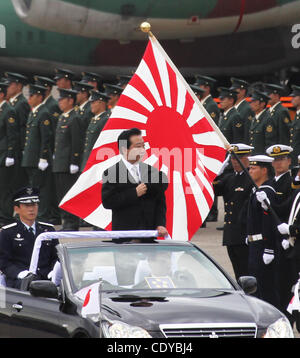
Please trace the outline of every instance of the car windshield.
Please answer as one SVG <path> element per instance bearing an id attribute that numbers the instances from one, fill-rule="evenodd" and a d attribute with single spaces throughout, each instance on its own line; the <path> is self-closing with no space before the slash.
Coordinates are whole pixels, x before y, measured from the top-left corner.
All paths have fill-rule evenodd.
<path id="1" fill-rule="evenodd" d="M 206 288 L 227 289 L 233 289 L 232 285 L 220 270 L 199 250 L 193 246 L 175 245 L 143 244 L 129 245 L 100 246 L 85 248 L 68 248 L 68 253 L 74 292 L 84 291 L 85 288 L 98 281 L 102 278 L 104 291 L 119 290 L 125 290 L 186 289 L 202 289 Z"/>

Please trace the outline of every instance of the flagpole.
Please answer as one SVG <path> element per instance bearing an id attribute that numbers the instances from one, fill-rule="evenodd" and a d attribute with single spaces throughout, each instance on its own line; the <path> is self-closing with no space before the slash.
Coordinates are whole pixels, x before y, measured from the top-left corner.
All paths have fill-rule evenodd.
<path id="1" fill-rule="evenodd" d="M 201 103 L 198 98 L 190 88 L 188 84 L 184 78 L 173 63 L 172 61 L 167 54 L 163 49 L 156 38 L 151 31 L 151 27 L 150 23 L 147 22 L 143 22 L 140 26 L 141 31 L 147 33 L 151 41 L 156 43 L 157 46 L 164 55 L 168 61 L 169 64 L 173 70 L 180 78 L 186 89 L 193 99 L 195 103 L 197 103 L 201 110 L 204 114 L 206 118 L 214 129 L 223 143 L 226 150 L 230 150 L 231 146 L 230 144 L 225 137 L 204 107 Z"/>
<path id="2" fill-rule="evenodd" d="M 226 150 L 234 156 L 254 186 L 258 189 L 258 188 L 248 171 L 238 157 L 234 151 L 232 147 L 211 117 L 204 107 L 200 102 L 198 98 L 190 88 L 184 78 L 173 63 L 172 61 L 163 49 L 151 31 L 151 25 L 147 22 L 143 22 L 140 26 L 141 31 L 147 33 L 151 41 L 156 43 L 157 46 L 167 59 L 174 72 L 180 77 L 186 89 L 193 99 L 199 106 L 204 113 L 206 118 L 214 129 L 223 143 Z M 280 220 L 274 210 L 267 201 L 264 201 L 274 218 L 276 222 L 280 224 Z"/>

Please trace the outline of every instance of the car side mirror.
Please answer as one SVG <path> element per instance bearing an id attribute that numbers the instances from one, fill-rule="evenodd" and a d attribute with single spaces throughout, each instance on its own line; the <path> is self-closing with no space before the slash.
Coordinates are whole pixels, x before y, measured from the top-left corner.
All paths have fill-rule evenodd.
<path id="1" fill-rule="evenodd" d="M 255 277 L 251 276 L 241 276 L 238 280 L 238 284 L 241 286 L 245 293 L 250 295 L 251 294 L 255 293 L 257 290 L 257 281 Z"/>
<path id="2" fill-rule="evenodd" d="M 56 286 L 53 282 L 46 280 L 35 280 L 37 281 L 32 281 L 29 286 L 29 291 L 31 295 L 35 297 L 54 298 L 58 299 L 58 290 Z"/>

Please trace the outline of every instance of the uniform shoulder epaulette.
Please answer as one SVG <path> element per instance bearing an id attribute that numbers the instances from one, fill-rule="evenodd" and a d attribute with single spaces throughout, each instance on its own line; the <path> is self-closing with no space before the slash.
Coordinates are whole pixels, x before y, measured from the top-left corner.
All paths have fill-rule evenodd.
<path id="1" fill-rule="evenodd" d="M 7 229 L 13 227 L 17 225 L 17 223 L 11 223 L 13 224 L 9 224 L 2 227 L 2 229 Z"/>
<path id="2" fill-rule="evenodd" d="M 54 225 L 49 223 L 42 222 L 38 221 L 38 224 L 44 225 L 52 227 L 54 227 Z"/>

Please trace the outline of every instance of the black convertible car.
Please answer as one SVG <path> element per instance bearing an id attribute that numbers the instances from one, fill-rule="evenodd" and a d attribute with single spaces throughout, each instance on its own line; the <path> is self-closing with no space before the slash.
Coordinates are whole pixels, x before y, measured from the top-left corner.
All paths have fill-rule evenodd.
<path id="1" fill-rule="evenodd" d="M 53 281 L 58 280 L 57 286 L 51 281 L 30 281 L 24 291 L 4 287 L 0 287 L 0 337 L 109 337 L 114 338 L 147 337 L 164 338 L 197 337 L 201 338 L 236 337 L 256 338 L 263 337 L 293 337 L 292 328 L 284 315 L 271 305 L 252 296 L 256 289 L 256 280 L 252 277 L 241 277 L 238 284 L 209 257 L 193 243 L 168 240 L 144 239 L 131 238 L 121 242 L 116 239 L 99 239 L 100 232 L 79 233 L 48 233 L 47 241 L 53 235 L 60 238 L 60 243 L 57 247 L 60 264 Z"/>

